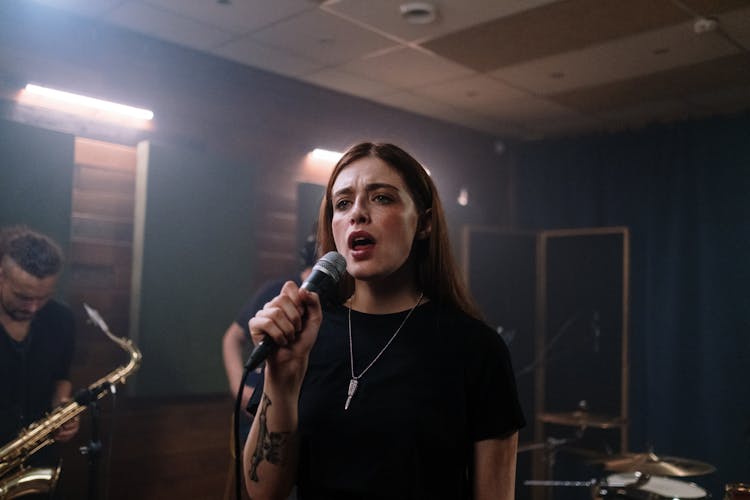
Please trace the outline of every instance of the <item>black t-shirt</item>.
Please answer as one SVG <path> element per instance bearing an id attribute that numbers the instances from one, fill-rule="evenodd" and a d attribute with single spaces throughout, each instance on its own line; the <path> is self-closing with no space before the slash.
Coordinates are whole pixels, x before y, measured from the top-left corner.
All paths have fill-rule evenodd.
<path id="1" fill-rule="evenodd" d="M 312 350 L 299 402 L 300 462 L 298 481 L 300 499 L 459 499 L 471 497 L 472 445 L 479 440 L 508 436 L 525 424 L 519 403 L 508 350 L 500 337 L 486 325 L 462 313 L 443 309 L 430 302 L 418 307 L 392 343 L 359 381 L 359 387 L 347 411 L 344 406 L 351 377 L 347 309 L 341 306 L 326 310 L 317 341 Z M 374 359 L 402 322 L 408 312 L 383 315 L 371 315 L 352 311 L 354 371 L 357 376 Z"/>
<path id="2" fill-rule="evenodd" d="M 21 429 L 42 418 L 51 408 L 51 401 L 57 381 L 70 380 L 69 374 L 74 348 L 74 319 L 69 307 L 51 299 L 34 317 L 31 323 L 29 333 L 23 342 L 14 341 L 0 324 L 0 443 L 6 443 L 15 438 Z"/>

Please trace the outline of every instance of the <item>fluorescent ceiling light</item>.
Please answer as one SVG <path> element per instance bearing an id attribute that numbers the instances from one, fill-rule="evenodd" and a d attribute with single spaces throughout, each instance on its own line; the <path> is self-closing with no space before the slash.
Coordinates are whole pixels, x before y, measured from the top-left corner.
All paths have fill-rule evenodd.
<path id="1" fill-rule="evenodd" d="M 344 153 L 317 148 L 311 152 L 311 156 L 316 159 L 328 161 L 336 163 L 341 157 Z"/>
<path id="2" fill-rule="evenodd" d="M 78 106 L 107 112 L 122 116 L 144 120 L 152 120 L 154 116 L 153 112 L 147 109 L 139 108 L 71 93 L 48 88 L 28 83 L 24 89 L 29 93 L 60 101 Z"/>

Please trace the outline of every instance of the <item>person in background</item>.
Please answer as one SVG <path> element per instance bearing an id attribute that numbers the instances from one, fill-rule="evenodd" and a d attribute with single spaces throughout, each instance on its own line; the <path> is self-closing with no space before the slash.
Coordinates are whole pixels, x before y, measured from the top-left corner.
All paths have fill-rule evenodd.
<path id="1" fill-rule="evenodd" d="M 495 331 L 481 321 L 452 258 L 444 212 L 435 186 L 423 167 L 405 151 L 392 144 L 364 143 L 351 147 L 337 163 L 328 182 L 318 222 L 319 254 L 337 250 L 346 260 L 346 270 L 333 305 L 290 281 L 249 321 L 249 329 L 256 344 L 268 334 L 279 347 L 266 358 L 262 398 L 244 450 L 245 487 L 252 499 L 283 498 L 295 483 L 300 500 L 377 499 L 513 500 L 518 432 L 525 423 L 517 393 L 509 351 Z"/>
<path id="2" fill-rule="evenodd" d="M 293 281 L 299 286 L 310 273 L 315 262 L 316 243 L 314 235 L 309 235 L 300 251 L 299 260 L 299 272 L 295 275 L 280 279 L 271 280 L 263 284 L 243 307 L 232 324 L 226 330 L 222 339 L 222 351 L 223 361 L 231 393 L 233 397 L 237 396 L 246 358 L 252 345 L 248 324 L 249 319 L 269 301 L 279 293 L 284 283 L 289 280 Z M 258 371 L 248 374 L 243 390 L 241 403 L 242 413 L 240 417 L 240 441 L 243 446 L 249 432 L 252 416 L 247 410 L 249 401 L 260 378 Z"/>
<path id="3" fill-rule="evenodd" d="M 15 226 L 0 230 L 0 445 L 15 439 L 21 429 L 37 421 L 59 404 L 70 400 L 72 391 L 70 372 L 75 342 L 75 327 L 73 314 L 67 306 L 52 298 L 63 264 L 63 255 L 59 245 L 47 236 L 23 226 Z M 60 454 L 54 444 L 43 448 L 31 456 L 27 463 L 37 467 L 57 467 Z M 79 418 L 75 417 L 64 424 L 53 435 L 55 442 L 68 442 L 75 436 L 79 428 Z"/>

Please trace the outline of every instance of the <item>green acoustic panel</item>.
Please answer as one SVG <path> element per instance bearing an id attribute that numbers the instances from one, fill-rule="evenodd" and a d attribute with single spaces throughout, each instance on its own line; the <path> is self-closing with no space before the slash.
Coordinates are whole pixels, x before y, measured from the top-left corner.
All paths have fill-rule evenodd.
<path id="1" fill-rule="evenodd" d="M 72 192 L 74 169 L 74 136 L 6 121 L 0 120 L 0 227 L 23 224 L 46 234 L 56 240 L 67 253 L 70 247 Z M 64 276 L 57 290 L 61 296 L 67 281 Z"/>
<path id="2" fill-rule="evenodd" d="M 135 391 L 138 396 L 198 394 L 226 392 L 227 384 L 221 360 L 221 336 L 251 292 L 254 256 L 253 223 L 254 210 L 253 169 L 245 165 L 200 153 L 142 142 L 138 147 L 133 273 L 131 304 L 131 335 L 143 352 L 143 364 L 136 378 Z"/>
<path id="3" fill-rule="evenodd" d="M 318 218 L 320 205 L 325 193 L 325 186 L 311 183 L 298 183 L 297 188 L 297 247 L 301 248 L 309 235 L 314 233 L 317 227 Z"/>

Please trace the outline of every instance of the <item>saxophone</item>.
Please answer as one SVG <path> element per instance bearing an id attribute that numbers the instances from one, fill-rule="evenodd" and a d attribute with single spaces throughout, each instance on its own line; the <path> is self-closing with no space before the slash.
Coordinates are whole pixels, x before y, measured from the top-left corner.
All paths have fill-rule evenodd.
<path id="1" fill-rule="evenodd" d="M 60 466 L 53 468 L 34 468 L 25 466 L 24 462 L 32 455 L 44 447 L 54 442 L 53 435 L 57 429 L 86 410 L 88 404 L 114 392 L 117 383 L 123 384 L 128 376 L 138 369 L 142 358 L 141 352 L 130 339 L 120 338 L 112 334 L 104 321 L 96 310 L 84 303 L 84 307 L 91 322 L 95 324 L 114 342 L 131 355 L 129 362 L 84 389 L 78 391 L 72 400 L 57 407 L 41 419 L 22 429 L 16 439 L 0 447 L 0 500 L 13 499 L 32 493 L 50 493 L 54 491 L 60 471 Z"/>

